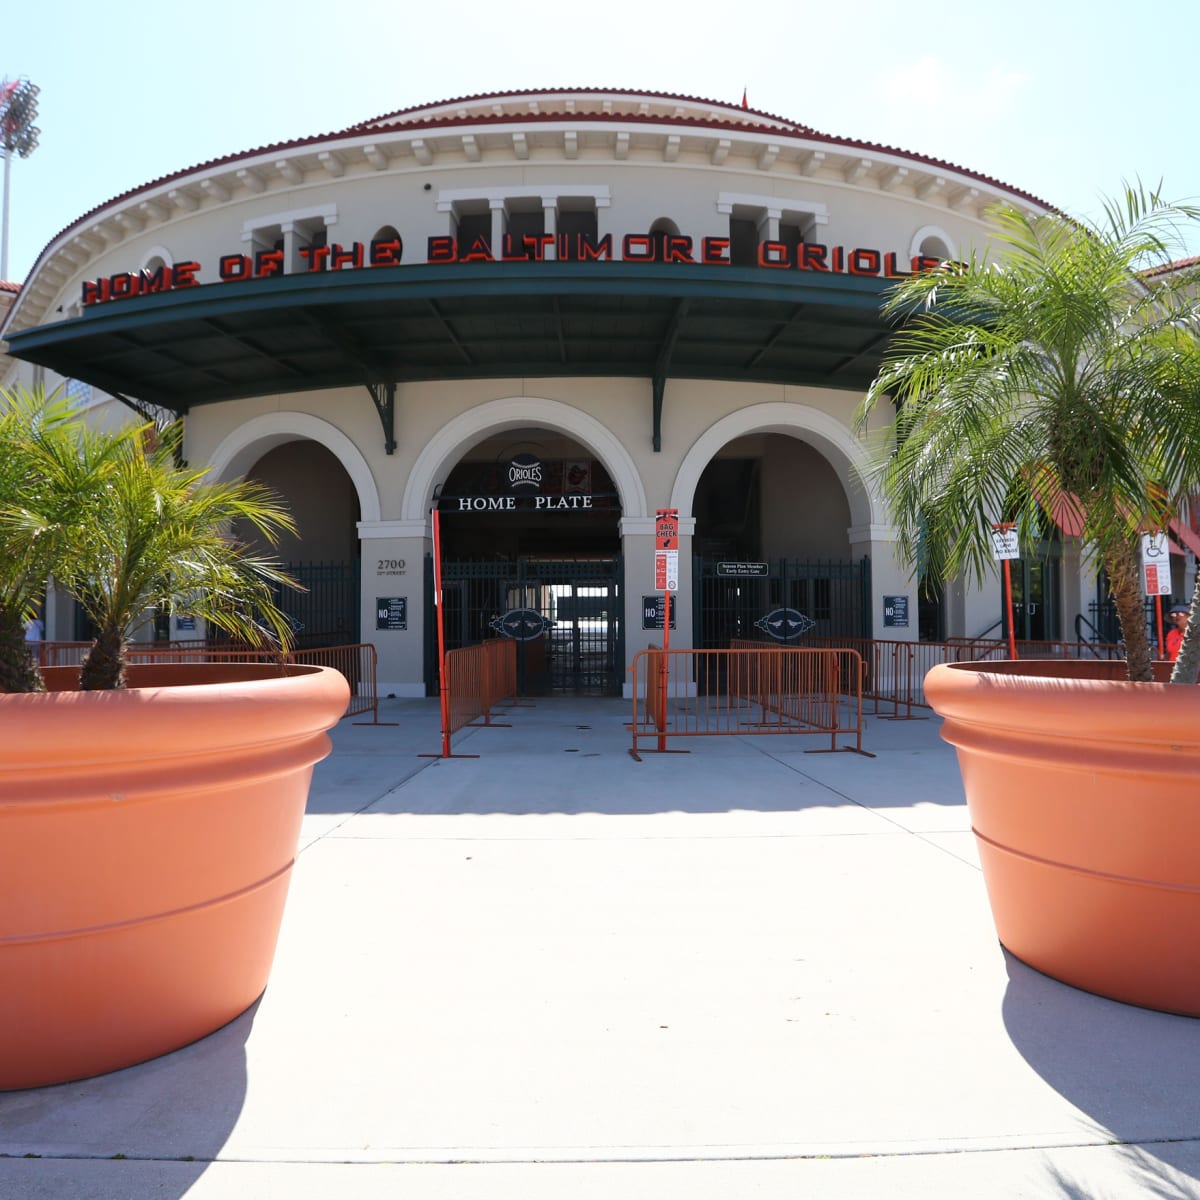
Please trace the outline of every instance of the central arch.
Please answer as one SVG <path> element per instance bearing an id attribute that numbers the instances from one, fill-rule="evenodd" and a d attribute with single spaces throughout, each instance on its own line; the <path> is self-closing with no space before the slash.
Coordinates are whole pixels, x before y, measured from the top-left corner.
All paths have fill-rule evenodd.
<path id="1" fill-rule="evenodd" d="M 403 494 L 401 520 L 411 522 L 428 522 L 435 487 L 464 452 L 495 433 L 531 426 L 543 427 L 564 434 L 589 447 L 606 468 L 617 491 L 624 517 L 646 517 L 646 495 L 636 464 L 620 441 L 609 429 L 587 413 L 559 401 L 537 397 L 513 397 L 487 402 L 472 408 L 450 420 L 428 442 L 413 465 Z"/>

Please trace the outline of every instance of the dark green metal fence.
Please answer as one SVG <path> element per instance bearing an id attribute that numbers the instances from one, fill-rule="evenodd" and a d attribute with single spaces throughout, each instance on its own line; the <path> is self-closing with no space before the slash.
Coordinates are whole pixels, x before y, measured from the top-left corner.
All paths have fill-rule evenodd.
<path id="1" fill-rule="evenodd" d="M 522 559 L 514 561 L 450 560 L 442 562 L 446 651 L 476 644 L 489 638 L 507 637 L 517 641 L 517 673 L 519 694 L 621 695 L 624 672 L 623 603 L 623 566 L 620 559 Z M 432 557 L 426 557 L 426 672 L 427 694 L 437 694 L 437 631 Z"/>
<path id="2" fill-rule="evenodd" d="M 724 649 L 733 638 L 768 639 L 783 645 L 803 645 L 805 636 L 872 637 L 870 613 L 870 563 L 865 557 L 858 561 L 773 559 L 763 563 L 727 562 L 697 557 L 694 561 L 694 643 L 697 649 Z"/>

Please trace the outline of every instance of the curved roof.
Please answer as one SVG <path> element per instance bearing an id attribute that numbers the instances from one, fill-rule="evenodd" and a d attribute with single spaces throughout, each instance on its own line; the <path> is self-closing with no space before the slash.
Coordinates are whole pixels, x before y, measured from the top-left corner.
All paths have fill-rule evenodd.
<path id="1" fill-rule="evenodd" d="M 718 167 L 733 153 L 752 169 L 793 181 L 818 171 L 836 187 L 897 194 L 981 216 L 997 199 L 1044 209 L 1037 199 L 983 175 L 909 152 L 831 135 L 739 105 L 650 91 L 541 89 L 463 97 L 384 114 L 341 130 L 235 153 L 161 177 L 89 210 L 44 248 L 3 329 L 13 355 L 121 395 L 173 409 L 256 395 L 365 384 L 384 417 L 398 384 L 431 379 L 602 375 L 646 377 L 653 386 L 656 441 L 664 389 L 669 378 L 730 379 L 862 390 L 874 375 L 891 331 L 878 309 L 888 278 L 812 270 L 777 271 L 724 265 L 555 261 L 405 266 L 401 270 L 308 272 L 128 298 L 56 320 L 50 316 L 67 284 L 87 277 L 95 258 L 138 238 L 143 246 L 182 212 L 214 211 L 313 179 L 326 183 L 383 170 L 469 161 L 519 161 L 534 143 L 566 160 L 586 141 L 616 161 L 640 140 L 669 162 L 682 145 Z"/>
<path id="2" fill-rule="evenodd" d="M 985 174 L 942 159 L 876 142 L 828 134 L 803 124 L 733 104 L 667 93 L 613 89 L 541 89 L 527 91 L 484 93 L 416 106 L 366 120 L 337 131 L 320 133 L 243 150 L 188 166 L 138 185 L 87 210 L 52 238 L 40 253 L 31 272 L 33 279 L 47 254 L 64 237 L 102 213 L 192 176 L 258 158 L 325 144 L 332 146 L 373 133 L 449 130 L 461 125 L 503 126 L 516 123 L 553 126 L 569 122 L 615 122 L 652 125 L 676 125 L 692 129 L 729 130 L 775 136 L 785 135 L 824 145 L 885 154 L 974 180 L 1041 208 L 1051 207 L 1037 196 Z"/>

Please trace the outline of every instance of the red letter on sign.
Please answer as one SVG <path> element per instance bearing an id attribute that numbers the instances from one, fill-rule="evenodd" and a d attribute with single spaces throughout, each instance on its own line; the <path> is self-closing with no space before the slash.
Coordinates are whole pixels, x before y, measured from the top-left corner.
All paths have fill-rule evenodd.
<path id="1" fill-rule="evenodd" d="M 791 256 L 789 247 L 785 243 L 773 241 L 764 241 L 759 244 L 758 251 L 758 264 L 763 267 L 784 268 L 791 266 Z"/>
<path id="2" fill-rule="evenodd" d="M 370 242 L 370 250 L 369 261 L 371 266 L 391 266 L 400 264 L 402 253 L 402 241 L 398 238 L 389 240 L 378 240 Z"/>
<path id="3" fill-rule="evenodd" d="M 282 250 L 272 250 L 258 251 L 255 256 L 255 268 L 254 273 L 256 279 L 283 273 L 284 257 Z"/>
<path id="4" fill-rule="evenodd" d="M 686 262 L 691 263 L 695 261 L 693 255 L 693 241 L 691 237 L 685 236 L 668 236 L 665 243 L 665 262 Z"/>
<path id="5" fill-rule="evenodd" d="M 194 277 L 201 268 L 201 264 L 193 260 L 173 264 L 171 269 L 172 285 L 175 288 L 198 286 L 200 282 Z"/>
<path id="6" fill-rule="evenodd" d="M 246 278 L 250 275 L 251 261 L 247 256 L 234 254 L 221 257 L 219 261 L 219 278 L 223 281 Z"/>
<path id="7" fill-rule="evenodd" d="M 454 237 L 442 236 L 428 238 L 427 262 L 432 263 L 441 263 L 454 262 L 457 256 L 456 243 Z"/>
<path id="8" fill-rule="evenodd" d="M 877 250 L 860 248 L 852 251 L 849 260 L 849 273 L 859 275 L 878 275 L 880 270 L 880 255 Z"/>
<path id="9" fill-rule="evenodd" d="M 337 244 L 333 244 L 330 261 L 331 269 L 338 270 L 348 266 L 355 268 L 361 268 L 363 264 L 363 247 L 361 243 L 355 241 L 348 250 Z"/>
<path id="10" fill-rule="evenodd" d="M 599 260 L 612 260 L 612 234 L 606 234 L 597 242 L 593 242 L 588 234 L 581 234 L 579 241 L 580 261 Z"/>
<path id="11" fill-rule="evenodd" d="M 728 265 L 730 261 L 728 256 L 729 238 L 705 237 L 702 241 L 702 263 L 712 265 Z"/>
<path id="12" fill-rule="evenodd" d="M 626 235 L 623 240 L 622 247 L 622 258 L 629 261 L 642 261 L 647 262 L 656 260 L 654 239 L 647 235 Z"/>
<path id="13" fill-rule="evenodd" d="M 330 254 L 330 248 L 326 246 L 301 247 L 298 254 L 308 262 L 308 271 L 313 272 L 323 271 Z"/>
<path id="14" fill-rule="evenodd" d="M 466 254 L 462 255 L 459 261 L 466 262 L 490 262 L 494 260 L 487 240 L 481 236 L 475 238 Z"/>
<path id="15" fill-rule="evenodd" d="M 809 269 L 819 271 L 829 271 L 826 259 L 827 248 L 824 244 L 807 242 L 798 245 L 799 257 L 796 265 L 802 269 Z"/>

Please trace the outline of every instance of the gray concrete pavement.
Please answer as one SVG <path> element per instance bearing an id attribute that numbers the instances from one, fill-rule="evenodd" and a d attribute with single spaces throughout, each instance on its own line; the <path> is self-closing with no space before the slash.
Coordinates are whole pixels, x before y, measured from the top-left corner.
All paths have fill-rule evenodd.
<path id="1" fill-rule="evenodd" d="M 708 1197 L 975 1197 L 1200 1198 L 1200 1022 L 1117 1005 L 1052 982 L 1004 954 L 992 930 L 952 750 L 938 739 L 938 722 L 868 719 L 865 745 L 878 756 L 807 754 L 803 738 L 693 739 L 688 753 L 630 759 L 623 702 L 549 699 L 509 710 L 510 727 L 470 729 L 454 746 L 479 758 L 418 758 L 440 748 L 436 702 L 385 701 L 380 715 L 398 726 L 339 725 L 334 756 L 318 767 L 272 980 L 261 1002 L 231 1025 L 185 1050 L 101 1079 L 0 1096 L 0 1196 L 18 1198 L 311 1198 Z"/>

